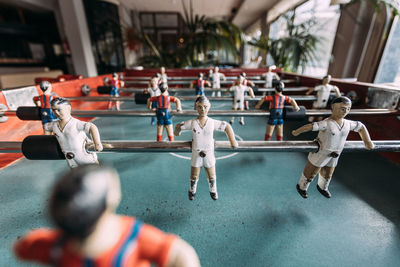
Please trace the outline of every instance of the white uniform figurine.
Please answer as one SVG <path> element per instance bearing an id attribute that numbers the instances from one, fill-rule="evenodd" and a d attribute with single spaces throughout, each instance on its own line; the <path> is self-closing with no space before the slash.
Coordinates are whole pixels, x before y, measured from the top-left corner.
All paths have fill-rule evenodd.
<path id="1" fill-rule="evenodd" d="M 313 108 L 320 109 L 326 108 L 329 98 L 331 92 L 335 92 L 336 96 L 338 97 L 340 96 L 340 92 L 337 86 L 336 86 L 329 84 L 331 80 L 331 75 L 326 75 L 328 76 L 323 77 L 322 84 L 310 89 L 306 92 L 306 96 L 312 93 L 313 91 L 317 91 L 317 99 L 313 104 Z"/>
<path id="2" fill-rule="evenodd" d="M 167 85 L 168 81 L 168 77 L 166 73 L 165 67 L 161 67 L 160 69 L 161 73 L 160 78 L 160 83 L 163 83 Z"/>
<path id="3" fill-rule="evenodd" d="M 328 189 L 329 184 L 341 153 L 345 144 L 349 131 L 353 131 L 358 132 L 365 145 L 366 149 L 372 149 L 374 145 L 371 140 L 367 129 L 361 122 L 344 119 L 350 110 L 351 106 L 351 100 L 346 97 L 337 97 L 332 103 L 332 115 L 325 120 L 305 125 L 293 131 L 292 134 L 296 136 L 302 133 L 310 131 L 319 131 L 317 139 L 319 146 L 318 152 L 310 152 L 308 156 L 308 161 L 304 169 L 301 177 L 296 187 L 299 194 L 304 198 L 308 197 L 307 190 L 315 175 L 319 173 L 317 188 L 320 193 L 325 197 L 330 198 L 331 194 Z"/>
<path id="4" fill-rule="evenodd" d="M 215 66 L 214 71 L 212 74 L 212 87 L 213 91 L 211 96 L 213 97 L 217 95 L 217 97 L 221 97 L 221 89 L 220 91 L 221 85 L 220 86 L 221 77 L 225 82 L 226 78 L 225 75 L 221 73 L 219 73 L 219 68 Z"/>
<path id="5" fill-rule="evenodd" d="M 267 67 L 267 72 L 261 75 L 265 78 L 265 85 L 264 83 L 265 88 L 273 88 L 273 81 L 274 79 L 279 80 L 281 80 L 280 79 L 279 75 L 275 72 L 273 72 L 271 71 L 276 69 L 276 66 L 274 65 L 272 65 Z"/>
<path id="6" fill-rule="evenodd" d="M 239 110 L 243 111 L 245 106 L 244 101 L 245 93 L 248 92 L 253 99 L 255 96 L 253 91 L 251 87 L 242 84 L 238 84 L 233 86 L 229 88 L 227 88 L 227 92 L 234 92 L 232 107 L 233 110 Z M 244 118 L 240 116 L 239 123 L 244 126 Z M 230 124 L 233 124 L 234 120 L 234 117 L 231 117 Z"/>
<path id="7" fill-rule="evenodd" d="M 196 194 L 197 186 L 201 167 L 204 166 L 208 177 L 210 195 L 213 200 L 218 200 L 218 195 L 216 181 L 215 165 L 216 161 L 214 154 L 214 144 L 213 131 L 224 131 L 229 139 L 232 148 L 238 147 L 238 143 L 235 139 L 234 133 L 230 125 L 224 121 L 215 120 L 208 117 L 207 115 L 211 105 L 208 99 L 204 96 L 199 96 L 195 102 L 195 107 L 199 115 L 196 119 L 189 120 L 176 125 L 174 135 L 179 136 L 182 130 L 191 130 L 193 135 L 192 148 L 191 170 L 189 194 L 189 199 L 193 200 Z"/>
<path id="8" fill-rule="evenodd" d="M 86 151 L 86 145 L 92 142 L 87 135 L 91 135 L 93 140 L 94 146 L 97 151 L 102 151 L 103 147 L 101 142 L 99 133 L 97 128 L 93 123 L 81 121 L 71 116 L 71 106 L 68 100 L 64 98 L 56 98 L 51 101 L 51 107 L 54 113 L 59 119 L 58 121 L 51 122 L 49 129 L 56 137 L 65 156 L 68 164 L 70 168 L 74 168 L 80 165 L 85 164 L 98 163 L 97 157 L 96 153 Z"/>

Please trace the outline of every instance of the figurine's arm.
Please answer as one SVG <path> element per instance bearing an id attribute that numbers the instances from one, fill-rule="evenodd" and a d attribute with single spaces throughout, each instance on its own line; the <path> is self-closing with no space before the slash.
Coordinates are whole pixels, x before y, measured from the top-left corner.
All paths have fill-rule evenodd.
<path id="1" fill-rule="evenodd" d="M 96 151 L 100 151 L 99 152 L 103 150 L 103 146 L 100 139 L 100 135 L 97 126 L 95 126 L 92 122 L 89 131 L 95 146 Z"/>
<path id="2" fill-rule="evenodd" d="M 174 133 L 175 136 L 180 136 L 181 132 L 181 129 L 184 124 L 184 122 L 182 122 L 180 123 L 175 126 Z"/>
<path id="3" fill-rule="evenodd" d="M 274 77 L 279 80 L 280 80 L 280 76 L 276 73 L 274 73 Z"/>
<path id="4" fill-rule="evenodd" d="M 375 145 L 373 143 L 370 137 L 369 133 L 367 129 L 363 124 L 358 132 L 367 150 L 373 149 Z"/>
<path id="5" fill-rule="evenodd" d="M 207 87 L 211 87 L 211 83 L 207 80 L 204 82 L 209 86 Z"/>
<path id="6" fill-rule="evenodd" d="M 192 81 L 190 84 L 190 88 L 193 88 L 194 85 Z"/>
<path id="7" fill-rule="evenodd" d="M 221 75 L 224 81 L 226 81 L 226 76 L 225 75 L 221 73 Z"/>
<path id="8" fill-rule="evenodd" d="M 238 146 L 238 144 L 235 138 L 235 135 L 233 130 L 231 126 L 232 125 L 227 124 L 225 130 L 226 136 L 227 134 L 228 139 L 230 142 L 232 148 L 237 148 Z"/>
<path id="9" fill-rule="evenodd" d="M 301 134 L 302 133 L 308 132 L 313 130 L 313 124 L 307 124 L 305 125 L 304 125 L 297 129 L 292 131 L 292 135 L 297 136 Z"/>
<path id="10" fill-rule="evenodd" d="M 300 110 L 299 106 L 298 106 L 296 101 L 292 98 L 290 98 L 290 103 L 296 112 Z"/>
<path id="11" fill-rule="evenodd" d="M 199 259 L 193 247 L 189 244 L 183 240 L 179 238 L 177 238 L 172 244 L 169 253 L 168 252 L 168 257 L 166 265 L 168 267 L 200 267 L 200 264 Z"/>
<path id="12" fill-rule="evenodd" d="M 340 97 L 341 95 L 339 88 L 336 86 L 334 86 L 334 90 L 337 97 Z"/>
<path id="13" fill-rule="evenodd" d="M 254 87 L 255 85 L 252 81 L 248 80 L 248 85 L 249 83 L 251 87 Z"/>
<path id="14" fill-rule="evenodd" d="M 181 112 L 182 110 L 181 106 L 181 102 L 180 99 L 175 97 L 175 101 L 174 101 L 176 105 L 176 108 L 177 112 Z"/>
<path id="15" fill-rule="evenodd" d="M 249 91 L 249 95 L 253 98 L 255 98 L 255 96 L 254 92 L 250 86 Z"/>
<path id="16" fill-rule="evenodd" d="M 41 103 L 40 102 L 40 98 L 36 97 L 33 97 L 33 101 L 36 106 L 39 107 L 40 107 Z"/>
<path id="17" fill-rule="evenodd" d="M 304 94 L 308 95 L 312 93 L 315 89 L 315 87 L 312 87 Z"/>
<path id="18" fill-rule="evenodd" d="M 261 98 L 257 104 L 256 103 L 255 109 L 260 109 L 263 103 L 265 102 L 264 97 L 262 99 Z"/>

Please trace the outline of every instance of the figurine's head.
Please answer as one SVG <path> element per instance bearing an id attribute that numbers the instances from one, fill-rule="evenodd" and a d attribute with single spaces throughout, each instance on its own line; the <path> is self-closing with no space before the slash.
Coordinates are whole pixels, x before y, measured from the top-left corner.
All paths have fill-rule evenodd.
<path id="1" fill-rule="evenodd" d="M 159 73 L 157 73 L 155 74 L 157 78 L 160 78 L 161 76 L 161 74 Z"/>
<path id="2" fill-rule="evenodd" d="M 219 67 L 215 67 L 214 70 L 215 73 L 218 73 L 219 71 Z"/>
<path id="3" fill-rule="evenodd" d="M 51 108 L 56 117 L 60 119 L 61 120 L 68 119 L 71 115 L 71 105 L 69 101 L 66 98 L 58 97 L 52 100 L 50 104 L 51 104 Z"/>
<path id="4" fill-rule="evenodd" d="M 280 93 L 282 92 L 285 86 L 283 82 L 277 82 L 275 86 L 275 92 Z"/>
<path id="5" fill-rule="evenodd" d="M 40 89 L 44 92 L 49 91 L 47 90 L 51 91 L 52 90 L 52 86 L 50 82 L 46 81 L 41 81 L 39 85 Z"/>
<path id="6" fill-rule="evenodd" d="M 112 72 L 112 78 L 115 79 L 113 80 L 118 79 L 118 75 L 115 71 L 113 74 Z"/>
<path id="7" fill-rule="evenodd" d="M 165 67 L 162 67 L 160 68 L 161 74 L 165 74 L 165 70 L 166 72 Z"/>
<path id="8" fill-rule="evenodd" d="M 331 75 L 327 75 L 323 77 L 322 82 L 324 85 L 329 84 L 331 80 Z"/>
<path id="9" fill-rule="evenodd" d="M 165 83 L 161 83 L 159 86 L 159 88 L 161 92 L 162 93 L 163 93 L 168 90 L 168 85 Z"/>
<path id="10" fill-rule="evenodd" d="M 68 237 L 84 239 L 94 231 L 97 223 L 100 218 L 106 211 L 110 212 L 114 212 L 120 201 L 121 197 L 119 178 L 117 173 L 113 168 L 93 164 L 88 165 L 82 165 L 72 169 L 61 177 L 56 183 L 51 194 L 49 205 L 50 215 L 54 222 L 64 233 Z"/>
<path id="11" fill-rule="evenodd" d="M 211 69 L 209 69 L 209 74 L 212 74 L 213 72 L 213 70 Z"/>
<path id="12" fill-rule="evenodd" d="M 276 66 L 274 65 L 269 66 L 267 67 L 267 71 L 272 71 L 276 69 Z"/>
<path id="13" fill-rule="evenodd" d="M 347 97 L 343 96 L 341 96 L 334 99 L 331 104 L 332 114 L 332 115 L 336 117 L 343 118 L 348 114 L 351 108 L 352 104 L 351 100 Z"/>
<path id="14" fill-rule="evenodd" d="M 207 97 L 203 96 L 199 96 L 195 101 L 195 108 L 200 116 L 205 116 L 207 115 L 209 110 L 211 106 L 210 102 Z"/>
<path id="15" fill-rule="evenodd" d="M 203 73 L 199 73 L 198 75 L 198 79 L 201 79 L 199 80 L 203 79 Z"/>
<path id="16" fill-rule="evenodd" d="M 247 73 L 244 72 L 240 73 L 240 77 L 241 76 L 244 78 L 246 78 L 246 74 Z"/>

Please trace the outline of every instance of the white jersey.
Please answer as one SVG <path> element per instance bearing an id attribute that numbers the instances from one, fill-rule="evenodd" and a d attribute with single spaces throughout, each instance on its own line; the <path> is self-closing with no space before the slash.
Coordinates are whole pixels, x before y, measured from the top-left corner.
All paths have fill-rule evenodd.
<path id="1" fill-rule="evenodd" d="M 274 78 L 276 78 L 276 74 L 272 72 L 267 72 L 262 75 L 263 76 L 265 77 L 265 85 L 264 83 L 265 88 L 271 88 L 273 87 L 272 84 Z"/>
<path id="2" fill-rule="evenodd" d="M 88 122 L 81 121 L 75 118 L 71 118 L 69 122 L 65 126 L 62 131 L 59 127 L 58 121 L 51 122 L 50 129 L 56 137 L 60 145 L 62 151 L 66 156 L 68 164 L 71 168 L 76 167 L 81 164 L 97 163 L 97 157 L 96 153 L 88 152 L 87 151 L 85 146 L 89 139 L 87 136 L 91 127 L 92 123 Z"/>
<path id="3" fill-rule="evenodd" d="M 224 77 L 224 74 L 217 72 L 219 73 L 213 73 L 212 76 L 212 88 L 220 88 L 220 79 Z"/>
<path id="4" fill-rule="evenodd" d="M 318 136 L 318 140 L 320 144 L 320 150 L 334 152 L 340 154 L 345 144 L 348 135 L 350 131 L 358 132 L 364 124 L 360 123 L 362 122 L 343 119 L 341 127 L 335 120 L 328 118 L 318 122 L 313 122 L 313 131 L 319 131 Z"/>
<path id="5" fill-rule="evenodd" d="M 335 86 L 328 84 L 326 85 L 320 85 L 315 87 L 315 91 L 317 91 L 317 100 L 313 103 L 313 107 L 316 108 L 325 108 L 327 105 L 330 94 L 330 92 L 335 90 Z"/>
<path id="6" fill-rule="evenodd" d="M 209 117 L 208 117 L 204 127 L 201 127 L 198 119 L 194 119 L 185 121 L 181 127 L 182 130 L 192 130 L 192 136 L 193 134 L 192 143 L 192 151 L 214 151 L 214 142 L 213 133 L 216 129 L 216 131 L 225 131 L 226 125 L 227 125 L 225 121 L 215 120 Z"/>
<path id="7" fill-rule="evenodd" d="M 234 92 L 234 97 L 233 101 L 234 103 L 238 103 L 243 104 L 244 102 L 244 94 L 245 92 L 249 92 L 251 88 L 247 86 L 243 85 L 235 85 L 230 88 L 229 91 Z"/>
<path id="8" fill-rule="evenodd" d="M 147 91 L 150 95 L 150 97 L 155 97 L 161 95 L 161 92 L 159 88 L 158 87 L 155 89 L 154 89 L 150 87 L 150 88 L 147 89 Z"/>
<path id="9" fill-rule="evenodd" d="M 161 74 L 160 79 L 161 82 L 167 84 L 168 80 L 167 74 L 163 73 L 165 74 Z"/>

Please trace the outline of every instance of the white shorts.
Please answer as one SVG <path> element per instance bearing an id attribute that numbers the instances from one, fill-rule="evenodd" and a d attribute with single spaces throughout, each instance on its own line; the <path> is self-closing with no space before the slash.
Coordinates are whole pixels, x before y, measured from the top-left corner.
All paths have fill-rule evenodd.
<path id="1" fill-rule="evenodd" d="M 327 106 L 327 101 L 323 102 L 322 101 L 320 102 L 317 101 L 313 102 L 313 108 L 320 109 L 326 108 Z"/>
<path id="2" fill-rule="evenodd" d="M 243 110 L 244 108 L 244 101 L 241 101 L 237 102 L 233 102 L 232 107 L 232 109 L 237 110 Z"/>
<path id="3" fill-rule="evenodd" d="M 68 152 L 64 154 L 66 154 L 66 159 L 68 164 L 70 168 L 75 168 L 79 166 L 79 165 L 90 164 L 98 164 L 97 154 L 92 152 L 81 153 L 77 154 L 74 153 L 74 157 L 72 159 L 68 159 L 67 156 Z"/>
<path id="4" fill-rule="evenodd" d="M 192 152 L 191 165 L 193 167 L 201 167 L 203 166 L 207 168 L 210 168 L 215 166 L 216 161 L 215 157 L 214 152 L 213 150 L 206 151 L 202 151 L 207 155 L 204 157 L 202 157 L 199 155 L 200 151 L 193 150 Z"/>
<path id="5" fill-rule="evenodd" d="M 325 167 L 323 166 L 332 167 L 336 167 L 340 154 L 339 155 L 339 156 L 335 158 L 330 156 L 330 155 L 332 152 L 333 151 L 321 150 L 315 153 L 311 152 L 310 152 L 308 156 L 308 159 L 314 166 L 319 167 Z"/>

